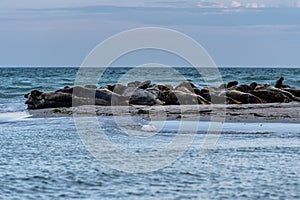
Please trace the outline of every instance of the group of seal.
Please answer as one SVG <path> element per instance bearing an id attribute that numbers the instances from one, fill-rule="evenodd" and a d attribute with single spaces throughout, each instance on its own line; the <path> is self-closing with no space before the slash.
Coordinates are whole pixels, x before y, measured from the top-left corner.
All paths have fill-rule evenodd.
<path id="1" fill-rule="evenodd" d="M 184 81 L 175 88 L 171 85 L 152 84 L 150 80 L 142 82 L 137 81 L 131 82 L 126 85 L 118 83 L 111 85 L 107 85 L 99 88 L 95 85 L 77 86 L 71 88 L 67 86 L 54 92 L 43 92 L 34 90 L 24 96 L 28 100 L 24 103 L 28 105 L 28 109 L 35 109 L 78 106 L 83 105 L 98 105 L 102 106 L 125 105 L 182 105 L 205 104 L 246 104 L 277 103 L 287 103 L 293 101 L 300 101 L 300 90 L 284 84 L 284 79 L 282 76 L 276 83 L 274 87 L 268 84 L 259 84 L 253 81 L 250 85 L 244 84 L 239 85 L 238 81 L 233 81 L 223 84 L 218 87 L 205 87 L 201 89 L 189 81 Z"/>

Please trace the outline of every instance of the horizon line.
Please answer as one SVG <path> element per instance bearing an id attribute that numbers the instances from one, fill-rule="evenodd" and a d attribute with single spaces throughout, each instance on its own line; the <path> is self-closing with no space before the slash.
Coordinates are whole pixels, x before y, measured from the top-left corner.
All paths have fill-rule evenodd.
<path id="1" fill-rule="evenodd" d="M 295 65 L 272 65 L 216 65 L 217 68 L 300 68 L 300 64 L 299 66 Z M 82 66 L 74 65 L 0 65 L 0 68 L 79 68 Z M 110 66 L 108 67 L 123 68 L 127 68 L 138 67 L 136 66 L 126 65 L 124 66 Z M 185 66 L 179 65 L 181 66 L 172 65 L 168 65 L 171 67 L 176 67 L 178 68 L 183 67 L 181 68 L 188 67 L 186 68 L 193 67 L 194 66 Z M 91 68 L 95 68 L 100 66 L 91 66 Z M 106 67 L 101 67 L 104 68 Z"/>

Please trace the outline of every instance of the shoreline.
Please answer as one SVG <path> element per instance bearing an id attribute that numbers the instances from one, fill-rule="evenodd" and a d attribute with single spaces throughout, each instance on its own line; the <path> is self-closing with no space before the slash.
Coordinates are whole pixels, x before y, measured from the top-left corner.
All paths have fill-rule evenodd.
<path id="1" fill-rule="evenodd" d="M 165 120 L 176 120 L 195 121 L 199 121 L 199 114 L 200 116 L 200 121 L 211 121 L 211 117 L 216 117 L 221 119 L 225 117 L 225 123 L 239 122 L 244 123 L 300 123 L 300 102 L 293 102 L 289 103 L 280 103 L 258 104 L 226 105 L 217 104 L 211 105 L 187 105 L 179 106 L 181 105 L 161 106 L 141 106 L 137 105 L 127 106 L 116 106 L 112 107 L 108 106 L 84 106 L 65 108 L 67 107 L 59 108 L 52 108 L 33 110 L 25 110 L 30 114 L 30 118 L 46 118 L 69 117 L 91 116 L 102 116 L 139 116 L 146 119 L 150 119 L 154 121 Z"/>

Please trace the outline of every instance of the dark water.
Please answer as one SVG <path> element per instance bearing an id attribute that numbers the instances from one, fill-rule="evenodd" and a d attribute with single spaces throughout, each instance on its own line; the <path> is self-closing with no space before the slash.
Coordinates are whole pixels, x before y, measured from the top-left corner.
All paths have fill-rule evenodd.
<path id="1" fill-rule="evenodd" d="M 224 130 L 217 143 L 204 157 L 202 147 L 208 124 L 199 125 L 199 134 L 178 159 L 156 171 L 145 173 L 128 173 L 108 167 L 103 160 L 94 158 L 85 147 L 78 134 L 72 118 L 33 119 L 24 117 L 25 113 L 19 111 L 26 110 L 23 95 L 33 89 L 38 89 L 44 91 L 52 91 L 64 86 L 73 84 L 77 72 L 76 68 L 54 68 L 48 69 L 42 68 L 10 69 L 0 68 L 0 199 L 300 199 L 300 124 L 225 124 Z M 128 135 L 117 128 L 112 117 L 98 117 L 100 124 L 104 124 L 107 136 L 112 141 L 118 144 L 120 148 L 137 152 L 150 151 L 156 152 L 160 148 L 170 143 L 176 134 L 176 128 L 180 121 L 169 122 L 152 140 L 146 137 L 136 140 L 130 129 L 130 124 Z M 254 81 L 273 84 L 279 76 L 283 76 L 287 79 L 285 83 L 299 88 L 300 69 L 220 69 L 224 81 L 238 80 L 242 83 L 249 83 Z M 122 81 L 132 80 L 133 75 L 142 80 L 147 77 L 135 72 L 126 77 L 128 69 L 111 69 L 101 78 L 100 85 L 114 82 L 121 77 Z M 154 82 L 164 82 L 169 81 L 174 85 L 183 78 L 176 73 L 169 77 L 164 74 L 161 69 L 155 69 L 148 73 Z M 194 69 L 177 69 L 187 79 L 191 80 L 200 86 L 206 85 Z M 182 150 L 176 146 L 171 146 L 169 152 L 159 155 L 163 159 L 168 159 L 172 154 Z M 114 152 L 106 154 L 106 159 L 112 159 Z M 124 157 L 124 162 L 130 167 L 131 161 Z M 189 134 L 189 125 L 185 134 Z M 149 161 L 145 166 L 152 166 Z"/>

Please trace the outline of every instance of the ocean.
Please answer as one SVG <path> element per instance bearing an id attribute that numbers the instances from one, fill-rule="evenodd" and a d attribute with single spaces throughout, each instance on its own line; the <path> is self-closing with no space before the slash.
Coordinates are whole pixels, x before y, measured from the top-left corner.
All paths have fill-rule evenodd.
<path id="1" fill-rule="evenodd" d="M 300 199 L 300 193 L 300 155 L 300 124 L 254 123 L 229 123 L 224 125 L 224 134 L 220 135 L 217 143 L 204 155 L 201 148 L 209 122 L 202 122 L 199 127 L 200 131 L 185 151 L 172 162 L 168 163 L 159 169 L 145 173 L 130 173 L 111 167 L 106 163 L 113 162 L 115 152 L 108 152 L 105 156 L 105 160 L 97 159 L 89 152 L 77 131 L 73 118 L 27 118 L 24 94 L 34 89 L 42 91 L 54 91 L 65 86 L 73 86 L 79 68 L 0 68 L 0 192 L 0 199 L 257 199 Z M 143 81 L 149 79 L 154 83 L 167 83 L 175 86 L 183 80 L 190 80 L 201 88 L 207 84 L 194 68 L 184 68 L 166 69 L 162 68 L 144 69 L 136 71 L 131 68 L 110 68 L 105 70 L 97 85 L 113 84 L 117 82 L 126 83 L 137 80 Z M 159 151 L 173 140 L 176 133 L 176 127 L 181 121 L 165 122 L 165 127 L 154 138 L 146 137 L 135 138 L 136 135 L 130 133 L 126 134 L 116 126 L 113 117 L 98 117 L 99 122 L 104 126 L 108 138 L 123 150 L 138 153 Z M 254 81 L 273 85 L 280 76 L 285 77 L 285 83 L 293 87 L 300 88 L 300 68 L 219 68 L 220 73 L 224 82 L 236 80 L 240 83 L 248 84 Z M 167 160 L 172 154 L 182 150 L 175 146 L 170 146 L 169 151 L 160 155 L 161 160 Z M 123 157 L 124 168 L 130 168 L 134 162 L 128 157 Z M 149 167 L 153 164 L 151 159 L 144 164 Z M 214 81 L 214 74 L 207 79 Z"/>

